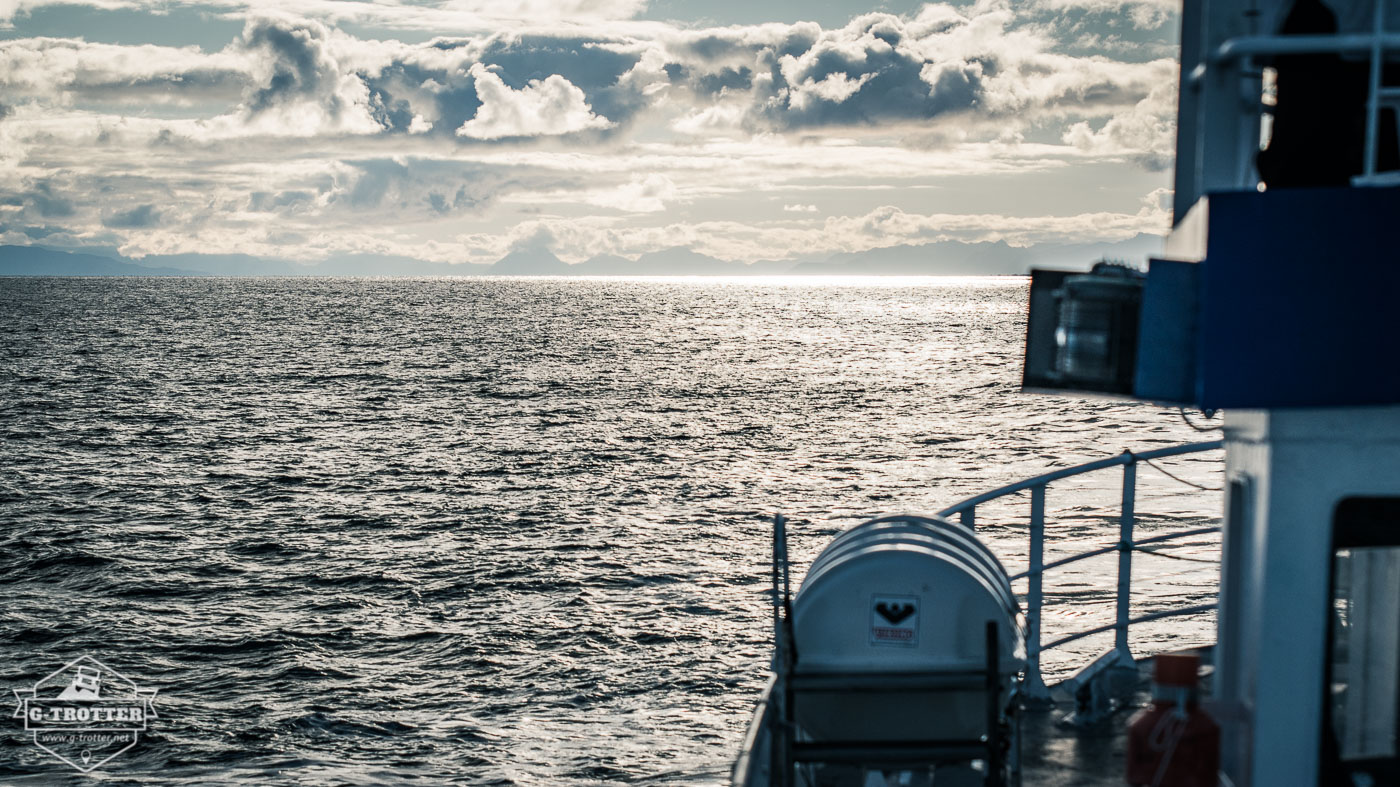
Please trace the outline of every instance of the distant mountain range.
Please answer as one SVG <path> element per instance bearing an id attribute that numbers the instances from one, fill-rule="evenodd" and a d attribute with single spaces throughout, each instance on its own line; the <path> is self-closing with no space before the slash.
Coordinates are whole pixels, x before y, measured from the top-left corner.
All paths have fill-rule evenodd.
<path id="1" fill-rule="evenodd" d="M 0 246 L 0 276 L 592 276 L 831 275 L 1023 275 L 1031 266 L 1082 269 L 1103 258 L 1138 264 L 1163 250 L 1161 236 L 1140 234 L 1128 240 L 1112 243 L 1059 245 L 1043 244 L 1022 249 L 1002 243 L 966 243 L 950 241 L 921 245 L 906 245 L 792 260 L 768 260 L 749 263 L 717 259 L 680 247 L 647 253 L 635 260 L 613 255 L 599 255 L 577 264 L 565 263 L 546 248 L 514 250 L 492 264 L 429 262 L 406 257 L 367 254 L 338 256 L 315 264 L 237 254 L 177 254 L 128 258 L 106 249 L 65 250 L 39 246 Z"/>

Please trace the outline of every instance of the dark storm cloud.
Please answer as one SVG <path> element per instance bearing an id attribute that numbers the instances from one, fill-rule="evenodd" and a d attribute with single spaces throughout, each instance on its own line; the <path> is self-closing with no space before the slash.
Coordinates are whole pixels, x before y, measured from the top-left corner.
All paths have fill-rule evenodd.
<path id="1" fill-rule="evenodd" d="M 74 203 L 69 199 L 57 193 L 49 182 L 38 182 L 27 196 L 27 200 L 38 212 L 40 216 L 47 218 L 60 218 L 73 216 L 76 212 Z"/>
<path id="2" fill-rule="evenodd" d="M 539 176 L 528 167 L 491 165 L 432 159 L 373 159 L 345 162 L 354 169 L 352 176 L 333 190 L 331 202 L 359 210 L 392 210 L 413 213 L 429 212 L 440 215 L 473 210 L 488 204 L 503 194 L 525 187 L 530 178 Z"/>
<path id="3" fill-rule="evenodd" d="M 272 15 L 249 18 L 240 36 L 222 51 L 206 53 L 192 47 L 125 47 L 66 39 L 22 39 L 0 43 L 0 83 L 8 92 L 5 101 L 73 97 L 96 104 L 128 102 L 223 103 L 250 133 L 310 137 L 320 134 L 427 134 L 462 145 L 514 144 L 532 137 L 575 135 L 584 140 L 625 133 L 640 114 L 658 102 L 702 112 L 719 101 L 729 106 L 706 123 L 736 122 L 748 131 L 802 131 L 909 124 L 958 113 L 996 119 L 1042 111 L 1053 114 L 1073 101 L 1082 115 L 1102 117 L 1143 97 L 1143 84 L 1103 68 L 1068 77 L 1062 72 L 1096 60 L 1084 53 L 1051 58 L 1050 30 L 1067 52 L 1077 35 L 1092 43 L 1113 34 L 1126 47 L 1148 33 L 1130 25 L 1108 26 L 1104 0 L 1039 0 L 1019 11 L 1001 2 L 968 7 L 929 4 L 913 17 L 869 13 L 840 28 L 826 29 L 811 22 L 622 35 L 563 33 L 500 34 L 466 38 L 442 38 L 421 44 L 360 39 L 315 20 Z M 517 95 L 553 79 L 553 95 L 565 96 L 560 79 L 582 92 L 582 103 L 534 101 L 529 112 L 595 114 L 599 122 L 551 122 L 547 116 L 505 124 L 524 133 L 496 133 L 500 118 L 484 132 L 457 133 L 483 109 L 478 83 L 483 68 Z M 1159 14 L 1167 0 L 1137 0 L 1132 14 Z M 497 91 L 495 95 L 516 110 L 528 103 Z M 660 101 L 657 96 L 668 87 L 675 100 Z M 1031 22 L 1018 31 L 1018 13 Z M 1032 83 L 1061 83 L 1049 91 Z"/>
<path id="4" fill-rule="evenodd" d="M 319 104 L 335 119 L 346 109 L 346 99 L 339 94 L 341 69 L 327 46 L 328 29 L 319 22 L 274 18 L 261 18 L 249 20 L 239 43 L 242 48 L 260 56 L 263 78 L 257 86 L 249 90 L 245 99 L 245 110 L 255 115 L 276 107 L 303 100 L 312 100 Z"/>
<path id="5" fill-rule="evenodd" d="M 869 14 L 840 29 L 824 31 L 812 24 L 704 32 L 666 43 L 673 61 L 664 70 L 672 84 L 685 86 L 701 98 L 714 98 L 739 91 L 752 90 L 748 124 L 756 129 L 798 130 L 825 127 L 860 127 L 909 120 L 920 120 L 976 107 L 983 91 L 983 78 L 996 70 L 995 57 L 989 54 L 964 59 L 937 56 L 937 50 L 920 40 L 958 27 L 961 18 L 931 20 L 918 25 L 888 14 Z"/>
<path id="6" fill-rule="evenodd" d="M 764 26 L 756 28 L 731 28 L 681 35 L 667 46 L 677 57 L 687 61 L 694 60 L 710 63 L 722 62 L 737 57 L 751 60 L 766 51 L 777 56 L 796 56 L 808 50 L 822 37 L 822 28 L 814 23 L 806 22 L 793 25 Z"/>
<path id="7" fill-rule="evenodd" d="M 683 34 L 663 42 L 668 61 L 662 71 L 671 85 L 689 90 L 699 102 L 725 102 L 729 109 L 718 117 L 736 117 L 747 130 L 808 131 L 845 128 L 910 127 L 947 115 L 1017 125 L 1043 117 L 1053 119 L 1071 115 L 1104 117 L 1129 110 L 1155 87 L 1156 63 L 1122 67 L 1106 58 L 1067 55 L 1054 51 L 1042 28 L 1019 29 L 1011 8 L 990 5 L 983 11 L 930 5 L 912 19 L 874 12 L 857 18 L 842 28 L 824 30 L 814 25 L 770 26 Z M 735 103 L 747 91 L 747 107 Z"/>
<path id="8" fill-rule="evenodd" d="M 157 226 L 160 222 L 160 212 L 151 204 L 144 204 L 130 210 L 116 213 L 104 218 L 102 222 L 104 226 L 114 229 L 137 229 Z"/>
<path id="9" fill-rule="evenodd" d="M 636 65 L 640 57 L 637 53 L 613 51 L 602 47 L 597 41 L 578 38 L 558 38 L 538 36 L 497 39 L 482 51 L 479 62 L 496 67 L 495 71 L 510 88 L 520 90 L 532 81 L 542 81 L 555 74 L 561 75 L 584 92 L 594 111 L 616 123 L 625 123 L 646 102 L 634 89 L 618 86 L 619 78 Z"/>
<path id="10" fill-rule="evenodd" d="M 928 119 L 947 112 L 969 109 L 975 105 L 981 92 L 982 64 L 975 62 L 931 62 L 911 52 L 891 45 L 883 38 L 871 35 L 860 49 L 833 45 L 817 46 L 775 71 L 775 83 L 790 91 L 778 100 L 765 104 L 761 113 L 772 125 L 792 129 L 831 125 L 842 126 L 866 126 L 901 120 Z M 848 95 L 823 91 L 820 86 L 833 80 L 857 87 Z"/>
<path id="11" fill-rule="evenodd" d="M 558 74 L 583 91 L 593 111 L 617 124 L 624 124 L 646 105 L 645 98 L 632 87 L 619 84 L 619 79 L 638 63 L 638 54 L 609 50 L 590 38 L 537 36 L 498 36 L 481 41 L 433 41 L 423 49 L 460 54 L 459 58 L 423 57 L 411 52 L 359 75 L 369 90 L 372 117 L 387 131 L 409 131 L 416 115 L 432 121 L 432 134 L 457 138 L 454 132 L 475 116 L 482 103 L 469 69 L 477 63 L 487 66 L 509 88 L 518 92 Z"/>
<path id="12" fill-rule="evenodd" d="M 749 90 L 753 84 L 753 70 L 745 65 L 737 68 L 726 67 L 712 73 L 701 73 L 694 77 L 694 85 L 697 91 L 703 94 L 718 94 L 728 90 Z M 674 66 L 680 70 L 680 75 L 684 78 L 684 67 Z M 672 76 L 674 82 L 676 77 Z"/>
<path id="13" fill-rule="evenodd" d="M 466 73 L 473 60 L 463 52 L 463 58 L 443 64 L 425 64 L 408 59 L 397 59 L 361 76 L 368 88 L 374 118 L 388 132 L 409 132 L 414 116 L 419 115 L 432 120 L 434 134 L 452 137 L 454 131 L 474 116 L 481 103 L 476 91 L 474 81 Z"/>

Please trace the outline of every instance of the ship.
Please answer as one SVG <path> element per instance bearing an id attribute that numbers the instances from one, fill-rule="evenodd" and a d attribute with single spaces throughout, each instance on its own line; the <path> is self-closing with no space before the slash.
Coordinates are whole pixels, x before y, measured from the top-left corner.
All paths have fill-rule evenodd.
<path id="1" fill-rule="evenodd" d="M 1224 416 L 1222 439 L 1119 455 L 1046 473 L 929 513 L 882 516 L 849 529 L 828 543 L 793 590 L 784 517 L 773 517 L 771 677 L 758 702 L 731 776 L 735 787 L 854 785 L 1154 784 L 1253 787 L 1400 785 L 1400 308 L 1400 255 L 1392 230 L 1400 216 L 1400 3 L 1377 0 L 1185 0 L 1182 9 L 1173 220 L 1162 254 L 1141 270 L 1103 264 L 1081 271 L 1032 271 L 1021 388 L 1034 392 L 1111 396 Z M 1135 470 L 1143 462 L 1223 449 L 1224 495 L 1219 524 L 1143 538 L 1135 532 Z M 1221 545 L 1219 589 L 1212 602 L 1132 616 L 1131 556 L 1146 546 L 1219 530 Z M 1101 549 L 1045 562 L 1046 491 L 1064 477 L 1122 469 L 1118 526 Z M 1046 642 L 1040 637 L 1045 585 L 1064 564 L 1115 552 L 1120 559 L 1114 623 Z M 1148 737 L 1152 767 L 1139 776 L 1120 759 L 1032 765 L 1025 753 L 1087 724 L 1134 735 L 1126 709 L 1146 705 L 1161 716 Z M 1011 495 L 1029 500 L 1029 569 L 1011 576 L 978 536 L 978 507 Z M 1131 651 L 1129 629 L 1167 617 L 1206 613 L 1215 616 L 1215 644 L 1190 657 Z M 1041 657 L 1070 641 L 1109 631 L 1115 646 L 1066 679 L 1046 685 Z M 1185 738 L 1188 714 L 1209 734 Z M 1208 681 L 1198 684 L 1197 660 L 1209 663 Z M 1142 693 L 1155 670 L 1150 705 Z"/>

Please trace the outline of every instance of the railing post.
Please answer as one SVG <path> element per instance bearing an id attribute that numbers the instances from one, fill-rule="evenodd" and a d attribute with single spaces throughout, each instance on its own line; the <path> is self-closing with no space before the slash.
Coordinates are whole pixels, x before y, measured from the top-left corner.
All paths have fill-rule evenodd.
<path id="1" fill-rule="evenodd" d="M 1130 622 L 1131 584 L 1131 568 L 1133 544 L 1136 465 L 1136 459 L 1128 452 L 1129 461 L 1124 464 L 1120 526 L 1117 598 L 1117 617 L 1115 631 L 1115 653 L 1120 664 L 1126 667 L 1135 665 L 1128 642 L 1128 630 Z"/>
<path id="2" fill-rule="evenodd" d="M 960 513 L 960 520 L 961 524 L 970 529 L 975 529 L 975 506 L 969 506 Z"/>
<path id="3" fill-rule="evenodd" d="M 1041 611 L 1043 606 L 1044 520 L 1046 486 L 1042 484 L 1031 488 L 1030 542 L 1028 576 L 1027 623 L 1027 661 L 1026 674 L 1022 689 L 1024 705 L 1044 706 L 1052 703 L 1051 695 L 1043 680 L 1040 669 Z"/>
<path id="4" fill-rule="evenodd" d="M 1365 145 L 1363 175 L 1368 178 L 1375 175 L 1377 163 L 1378 126 L 1382 85 L 1382 68 L 1384 53 L 1381 37 L 1384 31 L 1386 8 L 1385 0 L 1375 0 L 1373 22 L 1373 39 L 1370 54 L 1367 110 L 1365 128 Z"/>

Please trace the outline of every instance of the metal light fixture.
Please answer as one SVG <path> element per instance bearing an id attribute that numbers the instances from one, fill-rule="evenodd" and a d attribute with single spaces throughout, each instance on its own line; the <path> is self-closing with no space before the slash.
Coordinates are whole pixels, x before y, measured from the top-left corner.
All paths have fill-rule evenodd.
<path id="1" fill-rule="evenodd" d="M 1144 277 L 1142 272 L 1120 264 L 1099 262 L 1087 273 L 1055 271 L 1033 271 L 1026 360 L 1022 386 L 1028 389 L 1072 390 L 1095 393 L 1132 395 Z"/>

